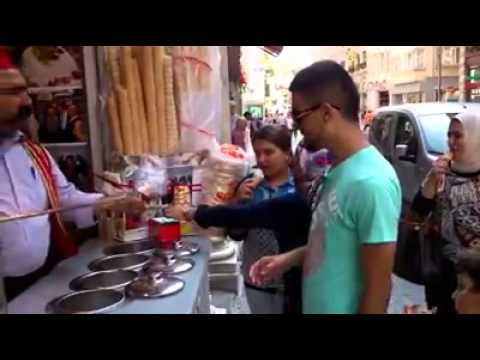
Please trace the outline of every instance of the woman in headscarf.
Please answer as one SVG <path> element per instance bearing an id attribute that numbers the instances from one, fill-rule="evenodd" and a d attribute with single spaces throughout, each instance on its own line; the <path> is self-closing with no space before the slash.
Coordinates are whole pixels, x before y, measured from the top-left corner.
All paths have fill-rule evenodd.
<path id="1" fill-rule="evenodd" d="M 480 114 L 466 112 L 452 118 L 448 133 L 448 142 L 450 153 L 440 157 L 435 161 L 432 169 L 424 181 L 420 190 L 413 201 L 412 208 L 413 215 L 417 215 L 419 219 L 424 219 L 431 214 L 431 222 L 433 230 L 436 235 L 431 241 L 438 241 L 441 260 L 439 281 L 427 281 L 426 288 L 427 302 L 430 308 L 436 307 L 439 314 L 456 313 L 452 295 L 458 285 L 455 270 L 458 260 L 458 255 L 462 250 L 480 247 Z"/>

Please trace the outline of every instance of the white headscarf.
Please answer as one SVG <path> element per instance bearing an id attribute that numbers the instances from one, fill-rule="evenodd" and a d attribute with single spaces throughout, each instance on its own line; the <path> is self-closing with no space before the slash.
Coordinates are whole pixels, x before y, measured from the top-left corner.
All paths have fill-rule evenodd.
<path id="1" fill-rule="evenodd" d="M 452 169 L 464 173 L 471 173 L 480 171 L 480 113 L 465 112 L 458 115 L 454 118 L 461 122 L 463 126 L 465 137 L 465 149 L 460 160 L 452 161 Z"/>

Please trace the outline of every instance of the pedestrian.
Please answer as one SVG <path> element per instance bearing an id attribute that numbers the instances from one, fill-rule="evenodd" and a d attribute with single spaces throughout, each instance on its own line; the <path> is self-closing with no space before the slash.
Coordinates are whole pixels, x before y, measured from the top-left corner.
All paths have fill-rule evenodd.
<path id="1" fill-rule="evenodd" d="M 426 279 L 426 296 L 429 307 L 437 307 L 437 314 L 448 314 L 455 313 L 455 306 L 452 295 L 457 286 L 457 279 L 455 271 L 458 253 L 463 249 L 480 248 L 480 114 L 467 112 L 455 116 L 451 121 L 448 133 L 448 144 L 450 153 L 440 157 L 434 162 L 433 167 L 422 184 L 421 188 L 413 200 L 411 211 L 413 218 L 423 222 L 430 215 L 429 222 L 436 233 L 430 236 L 440 255 L 440 260 L 437 265 L 438 269 L 437 277 Z"/>
<path id="2" fill-rule="evenodd" d="M 246 150 L 246 144 L 245 139 L 246 129 L 248 125 L 248 121 L 244 118 L 239 118 L 236 123 L 236 125 L 233 131 L 232 132 L 232 144 L 236 145 L 240 147 L 244 150 Z"/>
<path id="3" fill-rule="evenodd" d="M 455 300 L 455 307 L 458 314 L 480 314 L 480 251 L 477 249 L 467 249 L 459 252 L 458 259 L 456 266 L 458 285 L 453 297 Z"/>
<path id="4" fill-rule="evenodd" d="M 257 123 L 255 119 L 250 112 L 249 113 L 248 111 L 244 113 L 243 116 L 248 122 L 248 126 L 250 127 L 250 133 L 253 141 L 253 138 L 255 134 L 258 129 L 256 125 L 257 125 Z"/>
<path id="5" fill-rule="evenodd" d="M 325 147 L 334 155 L 334 162 L 332 167 L 321 181 L 316 180 L 313 186 L 312 217 L 308 245 L 284 254 L 263 258 L 251 267 L 250 275 L 255 284 L 261 284 L 274 278 L 296 265 L 303 265 L 303 313 L 335 313 L 385 313 L 390 295 L 391 278 L 401 203 L 401 191 L 398 179 L 393 168 L 375 148 L 368 143 L 358 126 L 359 94 L 351 76 L 338 63 L 331 61 L 320 61 L 299 72 L 291 83 L 293 119 L 304 136 L 305 147 L 309 150 L 317 150 Z"/>
<path id="6" fill-rule="evenodd" d="M 253 146 L 255 151 L 258 167 L 262 170 L 263 178 L 253 178 L 245 180 L 238 189 L 235 201 L 246 204 L 255 204 L 295 192 L 295 183 L 289 169 L 292 161 L 290 135 L 287 129 L 279 127 L 267 126 L 259 130 L 254 137 Z M 247 231 L 231 231 L 231 237 L 238 241 L 243 241 L 243 253 L 242 266 L 248 302 L 253 314 L 275 314 L 282 313 L 284 304 L 283 293 L 284 284 L 281 277 L 264 286 L 258 287 L 252 284 L 248 275 L 251 264 L 263 256 L 278 254 L 282 249 L 276 238 L 275 232 L 264 227 L 251 228 Z M 172 208 L 167 211 L 167 215 L 182 218 L 184 212 Z"/>

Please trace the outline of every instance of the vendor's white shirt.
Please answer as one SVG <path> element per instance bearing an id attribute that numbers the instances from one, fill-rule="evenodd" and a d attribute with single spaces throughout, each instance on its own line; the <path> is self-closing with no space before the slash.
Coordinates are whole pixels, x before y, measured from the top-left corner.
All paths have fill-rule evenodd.
<path id="1" fill-rule="evenodd" d="M 48 206 L 48 200 L 46 191 L 40 176 L 30 158 L 21 144 L 16 144 L 7 149 L 0 149 L 0 217 L 35 211 L 47 210 Z M 50 224 L 47 216 L 34 218 L 0 224 L 0 276 L 23 276 L 40 268 L 44 263 L 47 257 L 50 239 Z M 103 194 L 87 194 L 76 189 L 64 176 L 52 158 L 54 176 L 58 188 L 60 199 L 60 207 L 85 204 L 94 204 Z M 94 225 L 94 214 L 93 207 L 72 211 L 64 215 L 65 220 L 73 220 L 80 229 Z"/>

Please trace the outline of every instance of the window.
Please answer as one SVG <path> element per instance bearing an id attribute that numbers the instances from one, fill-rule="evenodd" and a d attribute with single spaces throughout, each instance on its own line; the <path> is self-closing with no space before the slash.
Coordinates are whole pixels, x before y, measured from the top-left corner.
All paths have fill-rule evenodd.
<path id="1" fill-rule="evenodd" d="M 424 66 L 425 53 L 424 49 L 417 49 L 416 52 L 416 68 L 419 69 L 424 69 L 425 65 Z"/>
<path id="2" fill-rule="evenodd" d="M 407 145 L 407 158 L 413 160 L 416 158 L 418 149 L 418 140 L 416 136 L 414 126 L 412 122 L 407 115 L 403 114 L 398 114 L 398 118 L 395 137 L 395 146 L 400 145 Z"/>
<path id="3" fill-rule="evenodd" d="M 386 70 L 385 67 L 385 57 L 384 53 L 381 53 L 380 56 L 380 71 L 383 72 Z"/>
<path id="4" fill-rule="evenodd" d="M 408 53 L 407 60 L 407 69 L 412 70 L 421 70 L 425 68 L 425 53 L 424 49 L 416 49 Z"/>
<path id="5" fill-rule="evenodd" d="M 390 154 L 389 143 L 390 128 L 392 123 L 393 115 L 389 113 L 381 113 L 374 119 L 372 129 L 373 144 L 377 147 L 382 154 Z"/>
<path id="6" fill-rule="evenodd" d="M 443 47 L 442 50 L 442 65 L 447 66 L 459 65 L 459 48 L 457 47 Z"/>
<path id="7" fill-rule="evenodd" d="M 423 115 L 419 117 L 419 123 L 423 131 L 422 131 L 425 136 L 427 151 L 433 154 L 441 154 L 445 153 L 448 149 L 447 141 L 448 135 L 448 130 L 450 123 L 450 117 L 446 114 L 436 114 L 432 115 Z"/>
<path id="8" fill-rule="evenodd" d="M 360 67 L 361 69 L 365 69 L 367 64 L 367 53 L 366 51 L 362 51 L 361 56 L 361 60 Z"/>

